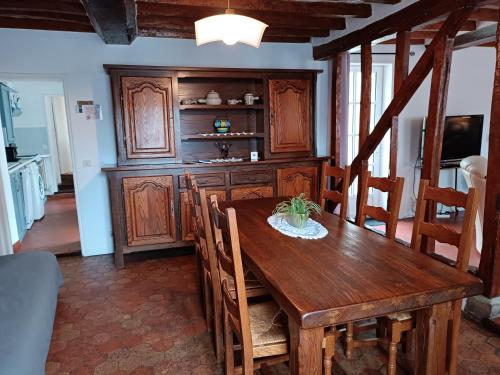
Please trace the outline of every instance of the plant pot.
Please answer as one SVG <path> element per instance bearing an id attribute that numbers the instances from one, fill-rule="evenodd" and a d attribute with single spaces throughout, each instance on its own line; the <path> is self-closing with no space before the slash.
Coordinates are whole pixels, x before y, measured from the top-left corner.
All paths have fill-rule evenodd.
<path id="1" fill-rule="evenodd" d="M 304 227 L 306 223 L 309 218 L 309 214 L 290 214 L 285 217 L 285 219 L 289 225 L 300 229 Z"/>

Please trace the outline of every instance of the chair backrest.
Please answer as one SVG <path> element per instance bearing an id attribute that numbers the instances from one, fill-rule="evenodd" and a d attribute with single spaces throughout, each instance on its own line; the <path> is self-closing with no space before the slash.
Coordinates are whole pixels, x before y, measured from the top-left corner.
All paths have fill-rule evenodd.
<path id="1" fill-rule="evenodd" d="M 385 223 L 387 225 L 386 230 L 386 236 L 390 239 L 394 240 L 396 235 L 396 231 L 404 183 L 404 178 L 399 177 L 395 179 L 372 177 L 370 171 L 364 170 L 362 177 L 362 185 L 361 185 L 359 205 L 356 221 L 356 225 L 363 227 L 367 216 Z M 368 205 L 369 188 L 373 188 L 389 194 L 389 206 L 387 210 L 381 207 Z"/>
<path id="2" fill-rule="evenodd" d="M 321 207 L 324 211 L 327 201 L 332 201 L 333 203 L 340 204 L 340 217 L 346 218 L 348 206 L 348 192 L 350 180 L 350 166 L 346 166 L 345 168 L 329 166 L 328 161 L 324 161 L 322 167 L 320 202 Z M 341 191 L 331 190 L 328 187 L 328 178 L 332 179 L 331 183 L 333 186 L 336 182 L 335 179 L 342 180 Z"/>
<path id="3" fill-rule="evenodd" d="M 216 195 L 210 197 L 211 208 L 209 213 L 214 231 L 215 244 L 220 274 L 220 278 L 225 317 L 233 329 L 242 347 L 244 354 L 249 355 L 252 359 L 252 343 L 246 291 L 244 275 L 236 216 L 235 208 L 229 208 L 222 212 L 218 207 Z M 233 298 L 229 289 L 229 277 L 233 277 L 236 294 L 236 299 Z"/>
<path id="4" fill-rule="evenodd" d="M 450 188 L 429 187 L 429 180 L 422 179 L 420 183 L 416 211 L 416 215 L 414 220 L 411 245 L 413 249 L 420 251 L 422 236 L 433 239 L 442 243 L 448 243 L 458 248 L 456 268 L 466 272 L 469 261 L 470 251 L 472 244 L 474 223 L 477 211 L 478 199 L 478 195 L 476 189 L 470 187 L 468 193 L 463 193 Z M 447 226 L 426 221 L 425 216 L 426 207 L 429 202 L 440 203 L 447 206 L 461 207 L 465 209 L 464 218 L 461 233 Z"/>

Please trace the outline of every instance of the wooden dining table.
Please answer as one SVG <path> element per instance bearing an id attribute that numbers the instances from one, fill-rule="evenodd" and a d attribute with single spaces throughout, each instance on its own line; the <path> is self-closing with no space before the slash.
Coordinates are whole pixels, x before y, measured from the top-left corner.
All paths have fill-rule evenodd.
<path id="1" fill-rule="evenodd" d="M 274 208 L 283 198 L 265 198 L 261 199 L 221 202 L 221 208 L 235 207 L 239 230 L 240 242 L 244 263 L 266 287 L 272 296 L 288 316 L 290 335 L 290 362 L 291 374 L 304 374 L 313 375 L 322 373 L 322 341 L 326 327 L 406 311 L 415 311 L 416 319 L 415 374 L 445 375 L 448 315 L 452 301 L 479 294 L 483 291 L 483 283 L 472 275 L 459 271 L 432 258 L 374 232 L 357 226 L 332 214 L 325 212 L 314 218 L 328 229 L 328 235 L 321 239 L 299 239 L 286 236 L 271 227 L 267 221 Z"/>

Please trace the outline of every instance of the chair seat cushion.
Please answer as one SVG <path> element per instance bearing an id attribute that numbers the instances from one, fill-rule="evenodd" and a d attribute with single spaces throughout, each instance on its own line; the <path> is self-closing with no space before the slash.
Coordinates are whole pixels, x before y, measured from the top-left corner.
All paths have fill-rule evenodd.
<path id="1" fill-rule="evenodd" d="M 249 316 L 252 340 L 254 347 L 277 344 L 287 344 L 286 325 L 283 321 L 280 307 L 273 301 L 268 302 L 260 303 L 249 305 Z"/>
<path id="2" fill-rule="evenodd" d="M 386 317 L 391 320 L 403 321 L 407 320 L 412 319 L 412 314 L 409 312 L 397 312 L 399 313 L 395 313 L 387 315 Z"/>

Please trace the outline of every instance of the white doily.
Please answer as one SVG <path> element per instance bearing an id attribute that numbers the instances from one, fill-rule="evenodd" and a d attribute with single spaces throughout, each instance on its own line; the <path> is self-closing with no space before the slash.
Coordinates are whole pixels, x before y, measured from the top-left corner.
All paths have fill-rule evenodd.
<path id="1" fill-rule="evenodd" d="M 267 218 L 267 222 L 275 229 L 285 235 L 290 237 L 308 239 L 319 239 L 325 237 L 328 233 L 327 229 L 319 223 L 309 218 L 304 227 L 299 229 L 289 224 L 282 216 L 278 215 L 273 215 Z"/>

